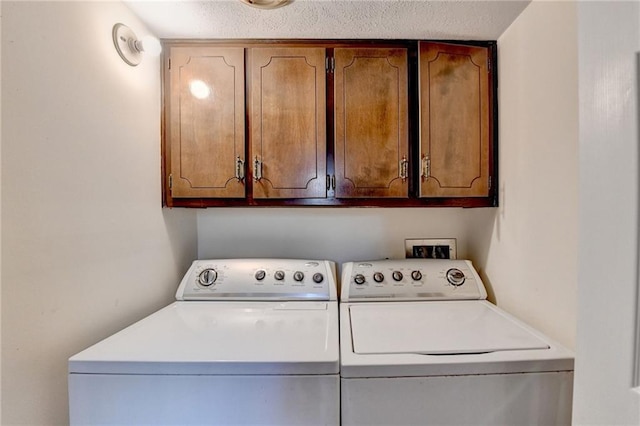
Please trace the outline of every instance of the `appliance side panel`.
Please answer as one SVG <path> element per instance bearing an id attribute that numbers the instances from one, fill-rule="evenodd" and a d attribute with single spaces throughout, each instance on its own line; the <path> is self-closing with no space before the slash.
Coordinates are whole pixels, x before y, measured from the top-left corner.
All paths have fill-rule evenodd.
<path id="1" fill-rule="evenodd" d="M 70 425 L 113 425 L 136 424 L 191 425 L 215 424 L 278 425 L 308 424 L 336 426 L 339 422 L 339 375 L 307 376 L 218 376 L 196 375 L 126 375 L 70 374 L 69 379 Z"/>
<path id="2" fill-rule="evenodd" d="M 406 426 L 419 424 L 456 425 L 522 425 L 527 424 L 550 425 L 570 425 L 573 376 L 573 372 L 549 372 L 540 373 L 392 378 L 373 378 L 341 379 L 342 426 L 359 425 L 387 425 Z"/>

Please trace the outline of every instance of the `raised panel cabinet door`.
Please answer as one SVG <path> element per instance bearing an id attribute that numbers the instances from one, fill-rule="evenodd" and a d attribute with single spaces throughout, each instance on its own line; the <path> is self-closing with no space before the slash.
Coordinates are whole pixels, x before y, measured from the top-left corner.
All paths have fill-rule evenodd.
<path id="1" fill-rule="evenodd" d="M 244 54 L 244 48 L 196 46 L 192 47 L 170 47 L 168 122 L 169 143 L 165 146 L 170 152 L 171 197 L 176 198 L 234 198 L 246 196 L 243 178 L 245 157 Z"/>
<path id="2" fill-rule="evenodd" d="M 251 48 L 251 111 L 250 115 L 251 139 L 251 161 L 254 198 L 326 198 L 326 89 L 325 48 L 283 47 Z"/>
<path id="3" fill-rule="evenodd" d="M 420 147 L 421 173 L 419 189 L 421 197 L 485 197 L 489 195 L 490 128 L 489 51 L 486 47 L 467 46 L 439 43 L 419 42 Z"/>
<path id="4" fill-rule="evenodd" d="M 336 184 L 335 193 L 337 198 L 362 197 L 408 197 L 408 83 L 407 50 L 403 48 L 336 48 L 334 52 L 335 62 L 334 80 L 335 88 L 335 170 Z"/>

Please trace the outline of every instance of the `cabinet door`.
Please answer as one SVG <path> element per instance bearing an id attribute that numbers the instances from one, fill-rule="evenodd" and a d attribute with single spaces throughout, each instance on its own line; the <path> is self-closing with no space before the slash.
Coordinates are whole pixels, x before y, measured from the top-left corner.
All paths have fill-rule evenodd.
<path id="1" fill-rule="evenodd" d="M 335 83 L 335 154 L 336 197 L 342 198 L 355 197 L 408 197 L 408 85 L 407 52 L 405 48 L 335 48 Z"/>
<path id="2" fill-rule="evenodd" d="M 169 138 L 165 148 L 170 159 L 169 172 L 171 176 L 171 194 L 172 198 L 245 197 L 245 191 L 243 179 L 245 154 L 244 115 L 244 49 L 206 46 L 180 47 L 170 47 L 169 81 L 167 89 L 169 93 L 167 131 Z"/>
<path id="3" fill-rule="evenodd" d="M 324 48 L 282 47 L 266 47 L 251 49 L 251 165 L 253 172 L 253 198 L 326 198 L 326 77 Z"/>
<path id="4" fill-rule="evenodd" d="M 489 62 L 488 48 L 437 43 L 420 42 L 419 50 L 420 108 L 420 155 L 422 171 L 420 181 L 420 197 L 485 197 L 489 195 L 490 124 Z"/>

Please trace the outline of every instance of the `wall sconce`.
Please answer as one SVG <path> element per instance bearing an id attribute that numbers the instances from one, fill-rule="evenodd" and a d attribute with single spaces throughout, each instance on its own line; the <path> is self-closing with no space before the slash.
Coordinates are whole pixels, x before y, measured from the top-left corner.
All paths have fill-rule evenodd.
<path id="1" fill-rule="evenodd" d="M 263 9 L 274 9 L 288 4 L 291 0 L 239 0 L 243 3 L 252 7 Z"/>
<path id="2" fill-rule="evenodd" d="M 123 24 L 118 23 L 114 25 L 112 32 L 113 41 L 116 49 L 121 58 L 128 64 L 132 66 L 136 66 L 141 62 L 143 52 L 153 56 L 158 56 L 161 52 L 161 46 L 159 40 L 151 36 L 146 36 L 139 40 L 135 34 L 130 28 Z"/>

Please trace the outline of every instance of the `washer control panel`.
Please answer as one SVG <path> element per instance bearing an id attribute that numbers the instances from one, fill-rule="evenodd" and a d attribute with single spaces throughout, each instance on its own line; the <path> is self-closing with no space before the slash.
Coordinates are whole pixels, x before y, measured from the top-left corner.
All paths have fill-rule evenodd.
<path id="1" fill-rule="evenodd" d="M 342 265 L 341 296 L 341 301 L 410 300 L 435 300 L 486 299 L 486 290 L 477 272 L 470 261 L 466 260 L 432 259 L 404 259 L 402 260 L 385 260 L 354 262 L 349 262 Z"/>
<path id="2" fill-rule="evenodd" d="M 325 260 L 271 259 L 221 259 L 217 260 L 195 260 L 182 280 L 176 294 L 176 300 L 337 300 L 335 273 L 335 263 Z"/>

